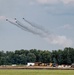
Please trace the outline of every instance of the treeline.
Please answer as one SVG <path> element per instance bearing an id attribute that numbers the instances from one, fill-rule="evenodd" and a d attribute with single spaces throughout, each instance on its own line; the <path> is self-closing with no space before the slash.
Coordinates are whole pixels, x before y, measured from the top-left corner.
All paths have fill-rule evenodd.
<path id="1" fill-rule="evenodd" d="M 50 63 L 55 63 L 60 65 L 63 64 L 68 64 L 66 65 L 70 64 L 69 65 L 73 63 L 74 63 L 74 48 L 69 48 L 71 47 L 67 48 L 64 48 L 64 50 L 58 49 L 60 50 L 51 50 L 53 51 L 45 50 L 40 50 L 34 49 L 28 50 L 20 49 L 22 50 L 9 51 L 3 52 L 5 51 L 0 51 L 0 65 L 7 65 L 18 64 L 16 65 L 22 64 L 20 65 L 24 64 L 24 65 L 28 63 L 26 62 L 37 62 L 48 63 L 52 62 Z"/>

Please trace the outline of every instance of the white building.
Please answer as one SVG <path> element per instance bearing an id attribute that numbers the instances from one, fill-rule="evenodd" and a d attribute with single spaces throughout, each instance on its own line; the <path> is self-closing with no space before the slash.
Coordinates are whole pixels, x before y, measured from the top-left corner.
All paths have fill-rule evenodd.
<path id="1" fill-rule="evenodd" d="M 27 66 L 34 66 L 36 64 L 34 63 L 27 63 Z"/>

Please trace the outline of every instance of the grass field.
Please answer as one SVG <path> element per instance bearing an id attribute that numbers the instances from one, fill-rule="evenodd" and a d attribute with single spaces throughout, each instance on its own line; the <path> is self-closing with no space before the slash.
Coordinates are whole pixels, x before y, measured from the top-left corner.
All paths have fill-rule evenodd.
<path id="1" fill-rule="evenodd" d="M 0 75 L 74 75 L 74 70 L 0 70 Z"/>

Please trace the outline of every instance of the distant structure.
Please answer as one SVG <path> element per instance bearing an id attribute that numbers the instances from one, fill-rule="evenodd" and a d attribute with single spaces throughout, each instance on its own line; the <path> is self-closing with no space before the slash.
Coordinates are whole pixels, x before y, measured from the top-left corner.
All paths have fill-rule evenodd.
<path id="1" fill-rule="evenodd" d="M 71 67 L 74 68 L 74 63 L 72 63 Z"/>
<path id="2" fill-rule="evenodd" d="M 36 64 L 34 63 L 27 63 L 27 66 L 34 66 Z"/>

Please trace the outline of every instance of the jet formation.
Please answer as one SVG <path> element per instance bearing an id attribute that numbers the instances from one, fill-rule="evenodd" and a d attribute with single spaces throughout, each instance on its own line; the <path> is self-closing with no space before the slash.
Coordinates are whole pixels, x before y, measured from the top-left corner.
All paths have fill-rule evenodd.
<path id="1" fill-rule="evenodd" d="M 31 27 L 31 28 L 27 26 L 15 18 L 12 20 L 7 19 L 5 20 L 12 24 L 20 28 L 25 31 L 29 32 L 33 34 L 38 35 L 41 37 L 45 37 L 48 36 L 49 32 L 42 27 L 39 26 L 34 24 L 33 23 L 29 21 L 24 18 L 22 18 L 24 22 L 28 23 Z"/>

